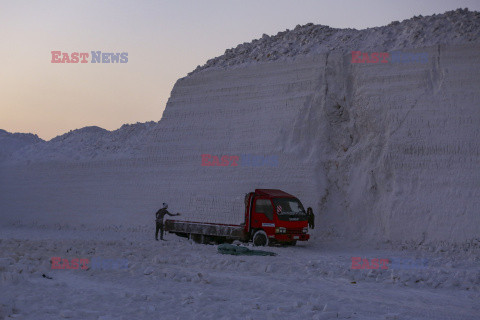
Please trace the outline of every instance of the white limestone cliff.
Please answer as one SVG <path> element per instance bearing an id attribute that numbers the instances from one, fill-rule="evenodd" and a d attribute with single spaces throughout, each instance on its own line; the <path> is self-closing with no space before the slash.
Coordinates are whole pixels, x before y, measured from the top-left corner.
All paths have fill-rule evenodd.
<path id="1" fill-rule="evenodd" d="M 463 242 L 480 238 L 480 114 L 479 101 L 480 75 L 479 13 L 463 12 L 475 28 L 457 26 L 464 38 L 451 37 L 447 23 L 445 39 L 452 43 L 405 46 L 402 51 L 428 53 L 428 63 L 378 63 L 352 64 L 350 51 L 370 48 L 374 51 L 399 50 L 399 44 L 389 48 L 387 41 L 374 50 L 374 38 L 365 46 L 353 47 L 349 50 L 315 51 L 274 60 L 233 63 L 227 68 L 220 58 L 176 82 L 160 122 L 127 126 L 111 133 L 98 128 L 82 129 L 51 140 L 22 147 L 0 163 L 0 212 L 4 224 L 20 221 L 24 223 L 87 225 L 136 225 L 152 223 L 154 211 L 166 200 L 173 212 L 183 212 L 182 218 L 218 222 L 225 221 L 225 215 L 235 213 L 210 208 L 233 208 L 229 202 L 256 188 L 277 188 L 296 195 L 305 205 L 313 208 L 317 218 L 316 236 L 337 236 L 364 241 Z M 202 167 L 202 153 L 219 156 L 249 154 L 279 157 L 278 166 L 252 167 L 244 166 Z M 382 31 L 402 30 L 401 25 L 393 24 Z M 372 31 L 368 28 L 362 36 L 368 38 Z"/>

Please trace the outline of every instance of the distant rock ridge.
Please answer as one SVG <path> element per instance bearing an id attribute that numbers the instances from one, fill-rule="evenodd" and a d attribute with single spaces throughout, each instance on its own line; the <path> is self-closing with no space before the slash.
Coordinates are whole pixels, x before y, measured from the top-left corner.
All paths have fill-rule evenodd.
<path id="1" fill-rule="evenodd" d="M 25 133 L 10 133 L 5 130 L 0 129 L 0 160 L 1 160 L 9 156 L 14 152 L 27 146 L 39 143 L 44 141 L 35 134 Z"/>
<path id="2" fill-rule="evenodd" d="M 54 138 L 49 141 L 45 141 L 32 134 L 12 134 L 2 130 L 0 132 L 0 160 L 9 160 L 15 162 L 21 162 L 31 160 L 84 160 L 93 159 L 99 157 L 109 157 L 129 154 L 134 151 L 145 134 L 155 126 L 158 122 L 150 121 L 150 122 L 131 124 L 124 124 L 119 129 L 111 131 L 95 126 L 90 126 L 70 131 Z"/>

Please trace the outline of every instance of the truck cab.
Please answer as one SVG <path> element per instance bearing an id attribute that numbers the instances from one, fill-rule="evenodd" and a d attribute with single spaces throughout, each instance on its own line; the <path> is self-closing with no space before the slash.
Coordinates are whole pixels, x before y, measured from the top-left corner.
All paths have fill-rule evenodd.
<path id="1" fill-rule="evenodd" d="M 245 221 L 244 232 L 253 242 L 257 246 L 267 245 L 277 243 L 295 245 L 297 241 L 305 241 L 309 240 L 307 215 L 302 203 L 294 196 L 277 189 L 255 189 L 255 192 L 248 193 L 245 197 Z"/>

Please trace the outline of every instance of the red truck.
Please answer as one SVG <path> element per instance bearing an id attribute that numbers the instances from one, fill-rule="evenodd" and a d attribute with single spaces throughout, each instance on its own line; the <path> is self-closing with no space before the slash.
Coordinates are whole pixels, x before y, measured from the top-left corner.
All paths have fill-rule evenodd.
<path id="1" fill-rule="evenodd" d="M 165 230 L 176 235 L 190 238 L 199 243 L 208 243 L 213 242 L 220 243 L 238 240 L 245 242 L 253 241 L 254 246 L 264 246 L 275 243 L 293 245 L 298 241 L 305 241 L 309 240 L 307 215 L 301 202 L 292 195 L 277 189 L 256 189 L 255 192 L 246 193 L 244 200 L 244 213 L 229 213 L 228 218 L 224 218 L 225 222 L 232 222 L 232 218 L 237 223 L 219 223 L 222 219 L 215 218 L 216 222 L 198 221 L 165 220 Z M 196 215 L 181 214 L 190 219 Z"/>

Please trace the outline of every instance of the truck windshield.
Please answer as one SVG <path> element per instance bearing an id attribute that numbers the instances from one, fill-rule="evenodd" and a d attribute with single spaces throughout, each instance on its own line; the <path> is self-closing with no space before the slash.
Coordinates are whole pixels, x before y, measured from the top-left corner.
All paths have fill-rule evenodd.
<path id="1" fill-rule="evenodd" d="M 305 211 L 301 203 L 298 199 L 294 198 L 274 198 L 273 201 L 277 215 L 280 220 L 287 221 L 303 221 L 307 220 L 307 216 Z"/>

